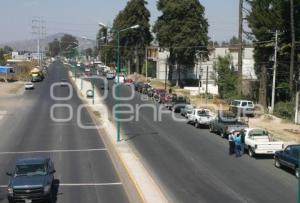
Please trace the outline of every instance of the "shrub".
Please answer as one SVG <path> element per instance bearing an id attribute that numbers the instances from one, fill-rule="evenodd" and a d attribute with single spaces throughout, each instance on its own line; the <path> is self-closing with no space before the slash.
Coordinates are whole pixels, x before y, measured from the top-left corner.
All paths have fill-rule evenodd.
<path id="1" fill-rule="evenodd" d="M 295 111 L 294 112 L 295 104 L 294 102 L 279 102 L 275 104 L 274 111 L 274 115 L 281 118 L 285 119 L 292 120 L 294 119 L 294 115 Z"/>

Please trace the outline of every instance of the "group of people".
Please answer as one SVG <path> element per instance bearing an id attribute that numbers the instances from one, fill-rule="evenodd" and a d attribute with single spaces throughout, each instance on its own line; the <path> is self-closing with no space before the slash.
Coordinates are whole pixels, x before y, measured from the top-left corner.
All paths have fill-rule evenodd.
<path id="1" fill-rule="evenodd" d="M 245 137 L 244 130 L 238 131 L 236 131 L 232 130 L 228 136 L 229 144 L 229 153 L 230 155 L 235 154 L 236 157 L 241 157 L 243 153 L 244 155 L 245 143 Z"/>

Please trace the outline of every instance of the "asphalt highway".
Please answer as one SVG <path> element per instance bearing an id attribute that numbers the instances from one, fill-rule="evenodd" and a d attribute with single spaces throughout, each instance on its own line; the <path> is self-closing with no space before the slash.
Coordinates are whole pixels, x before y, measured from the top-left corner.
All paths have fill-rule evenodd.
<path id="1" fill-rule="evenodd" d="M 129 202 L 124 189 L 125 185 L 124 186 L 120 180 L 107 151 L 97 131 L 81 129 L 77 124 L 77 108 L 83 102 L 74 94 L 69 100 L 61 101 L 52 98 L 50 92 L 52 83 L 58 82 L 57 86 L 53 88 L 53 94 L 57 97 L 67 97 L 70 92 L 68 87 L 61 87 L 59 84 L 62 78 L 67 79 L 67 71 L 60 62 L 56 62 L 50 66 L 49 71 L 44 81 L 36 84 L 35 90 L 30 91 L 26 91 L 23 95 L 9 98 L 0 98 L 0 110 L 7 111 L 0 121 L 0 202 L 7 202 L 5 185 L 7 185 L 8 178 L 5 173 L 12 170 L 16 159 L 27 157 L 50 157 L 53 161 L 57 172 L 55 175 L 56 181 L 59 185 L 57 195 L 57 202 L 68 203 L 93 203 L 97 202 L 112 203 Z M 93 123 L 86 110 L 83 110 L 81 120 L 85 125 L 92 125 Z M 53 111 L 53 117 L 59 119 L 68 119 L 70 112 L 73 112 L 70 120 L 65 122 L 58 122 L 51 119 L 51 108 Z M 66 106 L 62 107 L 56 106 L 61 104 L 68 105 L 72 110 L 70 111 Z"/>
<path id="2" fill-rule="evenodd" d="M 275 168 L 272 157 L 259 157 L 255 159 L 245 155 L 241 158 L 237 158 L 228 155 L 228 145 L 227 141 L 214 134 L 209 133 L 208 129 L 197 129 L 193 126 L 186 123 L 186 121 L 180 122 L 176 122 L 172 117 L 170 112 L 161 115 L 162 121 L 155 121 L 153 114 L 154 109 L 159 109 L 159 106 L 138 93 L 134 93 L 133 99 L 126 101 L 122 101 L 121 104 L 129 104 L 134 108 L 135 112 L 139 111 L 139 116 L 134 115 L 135 120 L 120 123 L 125 136 L 122 141 L 130 143 L 134 148 L 145 165 L 160 186 L 171 202 L 180 202 L 184 203 L 201 202 L 251 202 L 268 203 L 297 202 L 298 181 L 292 173 L 288 171 Z M 109 81 L 110 87 L 108 97 L 105 101 L 111 112 L 116 101 L 112 96 L 112 81 Z M 121 87 L 121 97 L 127 97 L 133 93 L 130 88 L 123 85 Z M 154 105 L 151 107 L 144 107 L 138 110 L 137 106 L 145 104 Z M 128 115 L 122 115 L 121 118 L 128 118 L 133 115 L 129 112 Z M 102 92 L 100 82 L 97 85 Z M 129 107 L 122 107 L 125 111 Z"/>

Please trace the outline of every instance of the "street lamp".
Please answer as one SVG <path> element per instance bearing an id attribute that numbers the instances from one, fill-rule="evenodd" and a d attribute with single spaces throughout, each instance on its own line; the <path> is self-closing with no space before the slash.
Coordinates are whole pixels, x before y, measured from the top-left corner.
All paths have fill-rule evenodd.
<path id="1" fill-rule="evenodd" d="M 109 27 L 103 23 L 99 22 L 101 23 L 98 23 L 99 26 L 109 28 L 115 33 L 117 34 L 117 87 L 116 91 L 117 97 L 117 102 L 116 100 L 117 105 L 119 104 L 120 90 L 120 74 L 121 70 L 120 63 L 120 33 L 131 29 L 136 29 L 140 27 L 140 25 L 134 25 L 130 27 L 124 29 L 118 30 L 115 29 L 111 27 Z M 120 117 L 118 111 L 116 112 L 117 126 L 117 142 L 120 142 L 121 140 L 120 135 L 120 131 L 121 129 L 119 117 Z"/>

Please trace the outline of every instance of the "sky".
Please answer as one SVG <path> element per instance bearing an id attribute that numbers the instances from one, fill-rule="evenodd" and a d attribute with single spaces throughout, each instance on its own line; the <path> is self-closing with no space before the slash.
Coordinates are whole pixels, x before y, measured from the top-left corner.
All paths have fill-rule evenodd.
<path id="1" fill-rule="evenodd" d="M 79 37 L 86 37 L 90 39 L 95 39 L 98 28 L 98 23 L 112 24 L 113 20 L 120 10 L 125 7 L 127 0 L 1 0 L 0 27 L 1 27 L 0 36 L 0 43 L 14 41 L 29 39 L 33 39 L 32 30 L 32 19 L 36 16 L 42 17 L 45 22 L 46 30 L 47 35 L 63 32 L 75 35 Z M 210 25 L 209 30 L 209 37 L 217 41 L 222 41 L 229 40 L 233 35 L 237 36 L 238 30 L 238 4 L 239 0 L 200 0 L 200 2 L 205 8 L 205 15 Z M 151 23 L 154 23 L 157 18 L 160 14 L 156 7 L 156 0 L 148 0 L 147 6 L 151 13 Z"/>

